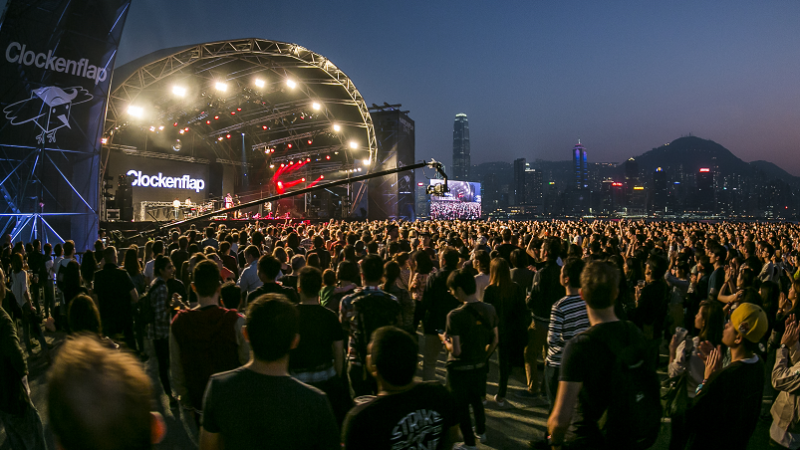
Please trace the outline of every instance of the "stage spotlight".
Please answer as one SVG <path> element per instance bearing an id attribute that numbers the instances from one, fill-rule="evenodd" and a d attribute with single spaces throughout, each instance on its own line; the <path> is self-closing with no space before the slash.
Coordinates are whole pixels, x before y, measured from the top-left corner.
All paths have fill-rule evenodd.
<path id="1" fill-rule="evenodd" d="M 333 129 L 335 132 L 339 132 L 341 129 L 340 125 L 336 124 L 333 125 Z"/>
<path id="2" fill-rule="evenodd" d="M 352 149 L 358 149 L 358 143 L 354 141 L 350 141 L 349 146 Z"/>
<path id="3" fill-rule="evenodd" d="M 312 160 L 309 158 L 307 158 L 306 162 L 310 162 Z"/>
<path id="4" fill-rule="evenodd" d="M 280 167 L 283 168 L 285 167 L 285 164 L 282 163 Z"/>
<path id="5" fill-rule="evenodd" d="M 293 89 L 296 87 L 296 83 L 295 81 L 291 79 L 287 79 L 286 82 L 287 86 L 292 89 Z"/>
<path id="6" fill-rule="evenodd" d="M 330 158 L 331 160 L 330 155 L 326 155 L 326 160 L 330 160 Z"/>
<path id="7" fill-rule="evenodd" d="M 183 130 L 186 131 L 188 132 L 189 131 L 189 127 L 187 127 Z"/>
<path id="8" fill-rule="evenodd" d="M 219 116 L 217 115 L 215 115 L 214 118 L 215 120 L 219 120 Z"/>
<path id="9" fill-rule="evenodd" d="M 133 105 L 129 106 L 127 110 L 128 114 L 132 116 L 132 117 L 139 118 L 144 114 L 144 109 L 141 107 Z"/>
<path id="10" fill-rule="evenodd" d="M 320 179 L 324 179 L 324 175 L 322 175 L 321 174 Z"/>
<path id="11" fill-rule="evenodd" d="M 293 165 L 293 161 L 289 161 L 289 165 Z"/>
<path id="12" fill-rule="evenodd" d="M 210 125 L 211 121 L 210 123 L 210 120 L 207 120 L 206 123 L 208 125 Z"/>
<path id="13" fill-rule="evenodd" d="M 219 138 L 218 136 L 218 141 L 222 141 L 223 139 L 223 138 L 221 135 Z"/>
<path id="14" fill-rule="evenodd" d="M 109 138 L 104 138 L 106 137 L 102 138 L 101 139 L 101 144 L 105 145 L 106 143 L 107 145 L 108 139 Z"/>
<path id="15" fill-rule="evenodd" d="M 358 168 L 357 171 L 360 172 L 362 171 L 362 168 Z"/>
<path id="16" fill-rule="evenodd" d="M 162 125 L 163 126 L 159 126 L 158 129 L 159 131 L 163 131 L 164 130 L 164 126 Z"/>
<path id="17" fill-rule="evenodd" d="M 229 135 L 228 133 L 226 136 L 227 139 L 230 139 L 231 137 L 230 133 Z"/>
<path id="18" fill-rule="evenodd" d="M 227 91 L 228 86 L 227 83 L 221 82 L 216 82 L 215 84 L 215 88 L 220 91 L 223 92 Z"/>
<path id="19" fill-rule="evenodd" d="M 178 123 L 176 122 L 172 125 L 175 127 L 179 126 L 178 125 Z"/>
<path id="20" fill-rule="evenodd" d="M 371 159 L 364 159 L 363 162 L 364 165 L 370 165 L 371 161 Z"/>
<path id="21" fill-rule="evenodd" d="M 234 115 L 237 113 L 235 111 L 230 111 L 232 112 L 229 114 Z"/>
<path id="22" fill-rule="evenodd" d="M 267 130 L 267 126 L 265 125 L 263 126 L 262 127 L 263 130 Z"/>
<path id="23" fill-rule="evenodd" d="M 185 87 L 177 86 L 173 86 L 172 93 L 177 96 L 180 97 L 185 97 L 187 91 Z"/>
<path id="24" fill-rule="evenodd" d="M 287 148 L 291 149 L 293 146 L 290 142 L 287 146 Z"/>
<path id="25" fill-rule="evenodd" d="M 182 128 L 180 131 L 179 129 L 179 134 L 183 135 L 185 132 Z"/>
<path id="26" fill-rule="evenodd" d="M 317 102 L 313 102 L 312 104 L 312 108 L 315 110 L 319 110 L 321 109 L 321 105 Z"/>
<path id="27" fill-rule="evenodd" d="M 151 132 L 154 132 L 156 128 L 153 126 L 151 126 L 150 129 Z"/>
<path id="28" fill-rule="evenodd" d="M 243 109 L 239 107 L 238 106 L 237 111 L 241 112 L 242 110 Z"/>
<path id="29" fill-rule="evenodd" d="M 182 147 L 182 144 L 180 139 L 176 139 L 176 143 L 174 145 L 173 143 L 172 149 L 177 152 L 178 151 L 180 151 Z"/>
<path id="30" fill-rule="evenodd" d="M 308 141 L 307 139 L 307 144 L 310 145 L 312 145 L 313 142 L 310 138 Z"/>
<path id="31" fill-rule="evenodd" d="M 255 85 L 259 88 L 264 88 L 266 83 L 264 80 L 258 78 L 256 79 L 255 80 Z"/>
<path id="32" fill-rule="evenodd" d="M 271 169 L 275 168 L 274 167 L 274 164 L 270 164 L 269 167 Z"/>
<path id="33" fill-rule="evenodd" d="M 301 177 L 301 182 L 305 182 L 306 180 L 304 176 L 302 179 Z"/>

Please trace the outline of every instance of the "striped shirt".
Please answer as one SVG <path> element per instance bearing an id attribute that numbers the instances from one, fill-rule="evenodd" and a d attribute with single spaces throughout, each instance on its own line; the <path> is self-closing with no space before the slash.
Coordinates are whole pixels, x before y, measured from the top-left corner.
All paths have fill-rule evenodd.
<path id="1" fill-rule="evenodd" d="M 579 294 L 574 296 L 566 296 L 554 303 L 551 310 L 551 315 L 548 333 L 548 347 L 546 361 L 548 365 L 560 368 L 563 351 L 568 341 L 578 334 L 589 328 L 590 324 L 588 318 L 585 303 Z"/>

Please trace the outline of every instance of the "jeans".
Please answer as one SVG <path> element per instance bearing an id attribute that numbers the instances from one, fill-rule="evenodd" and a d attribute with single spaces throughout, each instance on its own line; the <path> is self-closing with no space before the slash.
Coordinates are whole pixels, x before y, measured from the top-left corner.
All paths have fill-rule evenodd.
<path id="1" fill-rule="evenodd" d="M 5 427 L 7 438 L 7 442 L 13 450 L 48 450 L 44 436 L 42 420 L 37 410 L 32 403 L 28 403 L 27 407 L 23 413 L 19 415 L 15 415 L 0 411 L 0 421 Z"/>
<path id="2" fill-rule="evenodd" d="M 366 371 L 362 365 L 357 365 L 350 362 L 348 364 L 348 375 L 353 398 L 355 398 L 366 395 L 377 395 L 377 381 L 368 373 Z"/>
<path id="3" fill-rule="evenodd" d="M 170 397 L 172 397 L 172 393 L 169 375 L 170 366 L 169 349 L 169 341 L 168 337 L 163 339 L 155 339 L 152 341 L 155 352 L 157 358 L 159 375 L 160 380 L 165 393 Z"/>
<path id="4" fill-rule="evenodd" d="M 55 299 L 54 286 L 51 280 L 45 280 L 43 287 L 44 291 L 44 304 L 45 318 L 52 315 L 54 317 L 56 316 L 55 307 Z"/>
<path id="5" fill-rule="evenodd" d="M 553 366 L 546 363 L 545 362 L 544 385 L 548 401 L 550 406 L 548 411 L 552 412 L 557 394 L 559 384 L 560 366 Z"/>
<path id="6" fill-rule="evenodd" d="M 423 364 L 423 381 L 431 381 L 436 380 L 436 365 L 443 346 L 438 335 L 432 334 L 425 334 L 424 337 Z"/>
<path id="7" fill-rule="evenodd" d="M 21 314 L 22 322 L 24 344 L 29 352 L 31 352 L 30 337 L 31 330 L 34 336 L 40 344 L 42 353 L 47 352 L 48 348 L 46 342 L 43 332 L 40 326 L 34 316 L 34 312 L 26 305 L 23 305 Z"/>
<path id="8" fill-rule="evenodd" d="M 483 401 L 483 394 L 486 383 L 486 372 L 484 368 L 460 371 L 448 367 L 447 374 L 447 385 L 453 397 L 456 411 L 465 445 L 472 446 L 476 445 L 475 433 L 484 434 L 486 430 L 486 419 Z M 469 408 L 471 405 L 475 419 L 475 432 L 473 433 Z"/>
<path id="9" fill-rule="evenodd" d="M 547 345 L 547 336 L 549 323 L 540 321 L 534 319 L 531 324 L 528 330 L 528 344 L 525 349 L 525 368 L 527 376 L 528 391 L 532 393 L 539 393 L 540 389 L 538 376 L 537 357 L 541 355 L 543 359 L 546 357 Z"/>
<path id="10" fill-rule="evenodd" d="M 498 355 L 499 377 L 497 397 L 502 398 L 506 397 L 508 382 L 511 372 L 511 346 L 506 343 L 501 343 L 498 347 Z"/>

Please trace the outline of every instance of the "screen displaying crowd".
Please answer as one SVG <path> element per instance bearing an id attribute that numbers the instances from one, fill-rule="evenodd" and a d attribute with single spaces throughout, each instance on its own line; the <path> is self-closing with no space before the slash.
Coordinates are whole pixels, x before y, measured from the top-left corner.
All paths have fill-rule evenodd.
<path id="1" fill-rule="evenodd" d="M 62 449 L 149 448 L 169 434 L 187 434 L 203 449 L 229 448 L 356 449 L 473 449 L 487 441 L 486 404 L 503 408 L 512 396 L 524 406 L 550 405 L 546 426 L 521 422 L 503 429 L 518 432 L 531 448 L 610 449 L 665 447 L 678 449 L 747 448 L 748 442 L 797 449 L 800 385 L 798 224 L 567 221 L 503 222 L 433 220 L 424 222 L 343 222 L 243 226 L 173 229 L 140 247 L 99 237 L 93 249 L 76 249 L 71 241 L 56 245 L 2 241 L 0 282 L 1 418 L 11 448 L 44 448 L 51 432 Z M 49 367 L 46 382 L 33 388 L 47 390 L 46 405 L 34 405 L 28 378 L 29 361 Z M 166 428 L 162 416 L 151 412 L 155 403 L 167 405 L 187 426 Z M 516 378 L 524 388 L 510 392 L 509 379 Z M 144 371 L 143 361 L 158 368 L 152 377 Z M 444 379 L 436 369 L 444 361 Z M 768 420 L 769 431 L 756 425 Z"/>
<path id="2" fill-rule="evenodd" d="M 481 192 L 480 183 L 460 181 L 447 181 L 448 191 L 442 196 L 431 196 L 430 205 L 430 215 L 432 219 L 439 220 L 476 220 L 480 218 L 481 214 Z M 430 182 L 432 186 L 444 184 L 444 180 L 432 179 Z"/>

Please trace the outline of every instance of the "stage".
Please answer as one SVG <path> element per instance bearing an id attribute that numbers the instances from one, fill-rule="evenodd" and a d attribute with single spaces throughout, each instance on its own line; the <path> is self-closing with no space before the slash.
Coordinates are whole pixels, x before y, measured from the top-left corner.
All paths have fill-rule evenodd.
<path id="1" fill-rule="evenodd" d="M 213 220 L 201 220 L 189 225 L 180 226 L 181 232 L 193 226 L 198 230 L 202 230 L 211 224 L 220 225 L 224 225 L 228 228 L 233 228 L 240 229 L 257 222 L 260 224 L 268 226 L 273 225 L 282 225 L 289 223 L 295 226 L 303 224 L 316 224 L 328 222 L 331 219 L 304 219 L 300 218 L 288 219 L 271 219 L 235 219 Z M 114 231 L 119 231 L 123 233 L 138 233 L 155 229 L 162 226 L 168 226 L 170 222 L 142 221 L 135 222 L 115 221 L 100 221 L 100 229 L 107 232 Z"/>

